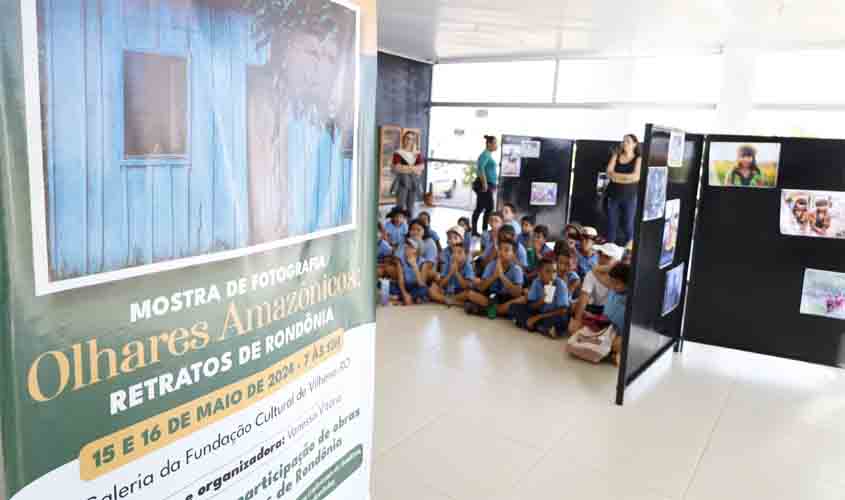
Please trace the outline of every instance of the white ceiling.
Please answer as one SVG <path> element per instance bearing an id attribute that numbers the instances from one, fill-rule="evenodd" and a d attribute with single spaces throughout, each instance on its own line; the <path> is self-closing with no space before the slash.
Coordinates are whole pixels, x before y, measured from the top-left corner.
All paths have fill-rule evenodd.
<path id="1" fill-rule="evenodd" d="M 430 61 L 447 59 L 551 54 L 637 53 L 667 49 L 716 49 L 720 47 L 749 47 L 753 48 L 825 45 L 843 46 L 845 41 L 845 0 L 379 0 L 379 46 L 382 50 Z"/>

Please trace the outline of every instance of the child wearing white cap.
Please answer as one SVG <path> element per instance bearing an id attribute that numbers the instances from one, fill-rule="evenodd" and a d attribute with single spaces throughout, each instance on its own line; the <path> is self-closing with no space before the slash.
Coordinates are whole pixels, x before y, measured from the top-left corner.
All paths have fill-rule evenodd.
<path id="1" fill-rule="evenodd" d="M 607 243 L 594 247 L 597 257 L 597 263 L 584 279 L 580 295 L 574 309 L 572 320 L 569 325 L 570 332 L 574 332 L 581 328 L 584 317 L 589 314 L 598 315 L 602 314 L 610 293 L 610 280 L 608 274 L 610 269 L 624 257 L 624 249 L 613 243 Z"/>

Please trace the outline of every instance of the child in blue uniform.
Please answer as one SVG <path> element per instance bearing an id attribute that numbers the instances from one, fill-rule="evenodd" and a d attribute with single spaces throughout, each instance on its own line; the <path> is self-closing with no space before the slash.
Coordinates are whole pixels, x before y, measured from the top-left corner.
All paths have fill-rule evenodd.
<path id="1" fill-rule="evenodd" d="M 569 248 L 565 246 L 558 247 L 556 258 L 558 270 L 558 277 L 566 283 L 573 301 L 575 300 L 580 292 L 581 280 L 579 276 L 575 270 L 577 266 L 575 258 Z"/>
<path id="2" fill-rule="evenodd" d="M 378 224 L 378 233 L 379 237 L 377 251 L 377 261 L 379 264 L 383 264 L 385 259 L 393 254 L 393 250 L 389 242 L 389 237 L 386 232 L 383 224 L 380 221 Z"/>
<path id="3" fill-rule="evenodd" d="M 597 236 L 597 231 L 591 227 L 583 227 L 581 235 L 581 244 L 577 254 L 578 264 L 577 271 L 582 280 L 598 263 L 599 257 L 594 248 L 595 240 Z"/>
<path id="4" fill-rule="evenodd" d="M 492 300 L 496 307 L 497 314 L 506 317 L 511 304 L 523 296 L 523 289 L 524 277 L 522 269 L 516 261 L 515 243 L 508 240 L 501 240 L 498 244 L 497 258 L 486 266 L 477 290 L 470 291 L 467 295 L 467 301 L 464 309 L 470 314 L 479 313 L 490 305 Z"/>
<path id="5" fill-rule="evenodd" d="M 440 237 L 438 233 L 431 227 L 431 221 L 430 214 L 425 211 L 421 211 L 416 218 L 423 223 L 428 232 L 429 237 L 433 240 L 436 246 L 438 253 L 443 250 Z"/>
<path id="6" fill-rule="evenodd" d="M 539 266 L 541 272 L 533 282 L 526 296 L 511 306 L 511 315 L 518 327 L 532 331 L 536 331 L 550 337 L 557 338 L 567 331 L 571 299 L 569 290 L 566 283 L 557 276 L 556 266 L 554 261 L 550 259 L 544 259 Z"/>
<path id="7" fill-rule="evenodd" d="M 394 249 L 398 248 L 404 240 L 409 230 L 407 223 L 407 212 L 400 207 L 394 207 L 388 215 L 387 217 L 388 221 L 384 225 L 386 233 L 387 233 L 389 242 Z"/>
<path id="8" fill-rule="evenodd" d="M 516 207 L 511 203 L 504 203 L 501 214 L 503 218 L 503 223 L 508 226 L 511 226 L 514 230 L 516 235 L 519 235 L 521 232 L 521 226 L 516 217 Z"/>
<path id="9" fill-rule="evenodd" d="M 450 247 L 451 251 L 442 274 L 442 278 L 430 286 L 429 293 L 432 300 L 441 303 L 449 305 L 455 304 L 462 305 L 465 301 L 468 293 L 475 285 L 477 281 L 472 265 L 467 257 L 462 242 Z"/>
<path id="10" fill-rule="evenodd" d="M 429 298 L 428 289 L 425 284 L 420 266 L 418 253 L 421 243 L 409 237 L 402 245 L 403 253 L 398 257 L 399 261 L 399 270 L 396 281 L 391 282 L 390 293 L 393 296 L 399 296 L 405 305 L 420 304 Z"/>
<path id="11" fill-rule="evenodd" d="M 521 222 L 521 232 L 516 240 L 525 247 L 528 248 L 531 243 L 536 222 L 536 217 L 530 215 L 522 217 Z"/>

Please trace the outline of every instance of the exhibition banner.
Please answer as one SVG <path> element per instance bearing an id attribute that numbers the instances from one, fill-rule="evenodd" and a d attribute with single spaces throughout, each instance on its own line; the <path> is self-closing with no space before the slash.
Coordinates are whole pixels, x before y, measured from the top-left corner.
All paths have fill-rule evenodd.
<path id="1" fill-rule="evenodd" d="M 0 354 L 3 484 L 7 498 L 15 500 L 72 499 L 77 500 L 368 499 L 373 411 L 375 199 L 374 113 L 376 78 L 375 0 L 159 0 L 152 2 L 112 0 L 2 0 L 0 185 Z"/>

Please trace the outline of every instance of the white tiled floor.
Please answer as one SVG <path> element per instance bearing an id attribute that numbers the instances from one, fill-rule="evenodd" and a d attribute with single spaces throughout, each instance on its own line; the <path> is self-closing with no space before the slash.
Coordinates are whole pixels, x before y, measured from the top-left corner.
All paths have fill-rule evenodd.
<path id="1" fill-rule="evenodd" d="M 570 358 L 561 351 L 564 344 L 519 331 L 506 322 L 466 317 L 462 311 L 434 306 L 418 306 L 409 308 L 391 307 L 378 310 L 374 500 L 422 500 L 627 499 L 657 500 L 680 499 L 845 499 L 845 371 L 689 343 L 682 355 L 666 355 L 629 390 L 625 407 L 614 406 L 616 371 L 611 364 L 595 366 Z"/>

